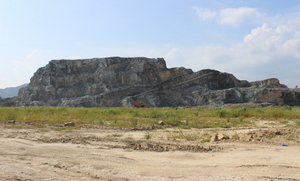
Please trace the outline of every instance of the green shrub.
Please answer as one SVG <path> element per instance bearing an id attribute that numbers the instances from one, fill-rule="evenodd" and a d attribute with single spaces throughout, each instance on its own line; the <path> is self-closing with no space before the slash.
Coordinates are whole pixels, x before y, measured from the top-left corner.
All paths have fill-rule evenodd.
<path id="1" fill-rule="evenodd" d="M 131 125 L 129 126 L 133 127 L 136 127 L 138 124 L 138 120 L 136 119 L 131 119 L 130 121 Z"/>
<path id="2" fill-rule="evenodd" d="M 16 120 L 17 116 L 16 114 L 12 113 L 11 113 L 5 116 L 5 118 L 6 121 L 12 120 Z"/>
<path id="3" fill-rule="evenodd" d="M 105 110 L 101 113 L 106 116 L 112 115 L 116 115 L 118 113 L 114 110 L 112 109 L 109 109 Z"/>
<path id="4" fill-rule="evenodd" d="M 283 106 L 283 109 L 288 110 L 292 110 L 292 107 L 290 106 Z"/>
<path id="5" fill-rule="evenodd" d="M 149 115 L 149 118 L 163 118 L 164 117 L 164 113 L 159 111 L 151 111 Z"/>
<path id="6" fill-rule="evenodd" d="M 172 126 L 180 126 L 182 124 L 180 120 L 178 119 L 177 119 L 173 118 L 175 119 L 170 119 L 166 120 L 166 123 Z"/>
<path id="7" fill-rule="evenodd" d="M 151 139 L 152 135 L 149 131 L 147 131 L 144 136 L 146 140 L 147 138 L 147 140 Z"/>
<path id="8" fill-rule="evenodd" d="M 255 112 L 260 114 L 265 112 L 262 110 L 264 109 L 259 108 L 255 108 Z"/>
<path id="9" fill-rule="evenodd" d="M 225 109 L 221 108 L 217 108 L 215 111 L 215 114 L 220 118 L 226 117 L 226 115 L 227 113 Z"/>
<path id="10" fill-rule="evenodd" d="M 246 116 L 248 115 L 247 108 L 245 107 L 236 107 L 238 108 L 231 109 L 230 113 L 231 117 L 235 117 Z"/>
<path id="11" fill-rule="evenodd" d="M 97 120 L 97 123 L 102 126 L 104 125 L 104 121 L 102 120 Z"/>

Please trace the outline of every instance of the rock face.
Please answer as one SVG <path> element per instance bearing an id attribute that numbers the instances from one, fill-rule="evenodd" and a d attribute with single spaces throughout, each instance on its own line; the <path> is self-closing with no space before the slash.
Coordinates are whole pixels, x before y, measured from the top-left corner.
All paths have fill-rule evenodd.
<path id="1" fill-rule="evenodd" d="M 9 87 L 4 89 L 0 89 L 0 95 L 2 98 L 6 98 L 13 97 L 17 96 L 18 94 L 19 89 L 28 85 L 29 84 L 25 84 L 15 87 Z"/>
<path id="2" fill-rule="evenodd" d="M 132 104 L 138 102 L 150 107 L 166 107 L 189 106 L 218 107 L 235 104 L 250 105 L 300 105 L 300 91 L 288 88 L 284 85 L 280 84 L 278 80 L 274 78 L 261 81 L 251 82 L 238 80 L 233 75 L 213 70 L 206 69 L 197 72 L 184 68 L 174 68 L 168 69 L 163 58 L 151 59 L 142 57 L 130 58 L 111 57 L 109 58 L 99 58 L 79 60 L 51 60 L 48 65 L 37 70 L 27 87 L 20 89 L 19 94 L 16 99 L 15 106 L 59 106 L 82 107 L 132 107 Z"/>

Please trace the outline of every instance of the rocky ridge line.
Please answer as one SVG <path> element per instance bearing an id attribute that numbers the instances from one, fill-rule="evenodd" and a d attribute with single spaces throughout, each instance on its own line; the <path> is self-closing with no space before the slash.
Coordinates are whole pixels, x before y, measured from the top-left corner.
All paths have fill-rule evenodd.
<path id="1" fill-rule="evenodd" d="M 239 80 L 231 74 L 208 69 L 202 70 L 196 72 L 182 67 L 167 69 L 165 60 L 162 58 L 153 59 L 142 57 L 127 58 L 115 57 L 109 57 L 107 58 L 81 59 L 79 60 L 51 60 L 45 67 L 39 68 L 31 79 L 29 85 L 19 90 L 18 96 L 13 98 L 8 101 L 2 101 L 0 105 L 19 106 L 57 106 L 80 107 L 132 107 L 132 104 L 138 102 L 146 105 L 149 107 L 167 107 L 190 106 L 213 107 L 220 107 L 234 105 L 269 106 L 270 105 L 285 105 L 296 106 L 300 105 L 300 91 L 297 89 L 289 89 L 275 78 L 252 82 L 244 80 Z"/>

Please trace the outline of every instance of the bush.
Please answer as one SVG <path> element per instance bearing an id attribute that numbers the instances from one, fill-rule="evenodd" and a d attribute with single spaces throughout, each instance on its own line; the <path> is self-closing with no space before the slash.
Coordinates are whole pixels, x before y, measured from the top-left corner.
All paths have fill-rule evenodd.
<path id="1" fill-rule="evenodd" d="M 130 122 L 131 123 L 131 127 L 136 127 L 138 124 L 138 120 L 136 119 L 131 119 Z"/>
<path id="2" fill-rule="evenodd" d="M 178 119 L 170 119 L 166 121 L 166 123 L 172 126 L 180 126 L 181 125 L 181 121 Z"/>
<path id="3" fill-rule="evenodd" d="M 225 110 L 221 108 L 217 108 L 215 112 L 216 115 L 220 118 L 221 118 L 225 117 L 227 113 L 226 110 Z"/>
<path id="4" fill-rule="evenodd" d="M 113 115 L 117 115 L 117 111 L 116 111 L 112 109 L 109 109 L 105 110 L 101 113 L 106 116 Z"/>
<path id="5" fill-rule="evenodd" d="M 10 115 L 9 113 L 6 117 L 5 115 L 5 120 L 7 121 L 12 120 L 16 120 L 17 117 L 16 114 L 12 113 Z"/>
<path id="6" fill-rule="evenodd" d="M 231 110 L 231 116 L 234 117 L 247 116 L 248 115 L 247 110 L 247 108 L 245 107 L 238 107 Z"/>
<path id="7" fill-rule="evenodd" d="M 151 111 L 149 115 L 149 118 L 164 118 L 165 116 L 163 112 L 157 111 Z"/>

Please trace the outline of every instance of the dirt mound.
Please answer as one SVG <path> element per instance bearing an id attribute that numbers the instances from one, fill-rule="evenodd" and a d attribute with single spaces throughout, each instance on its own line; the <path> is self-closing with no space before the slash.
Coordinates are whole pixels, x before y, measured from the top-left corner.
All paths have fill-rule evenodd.
<path id="1" fill-rule="evenodd" d="M 125 149 L 141 150 L 146 151 L 155 151 L 159 152 L 172 151 L 183 151 L 200 152 L 219 151 L 223 149 L 222 147 L 216 146 L 205 146 L 197 144 L 189 144 L 169 143 L 157 142 L 149 141 L 130 141 L 130 142 L 126 144 Z"/>

